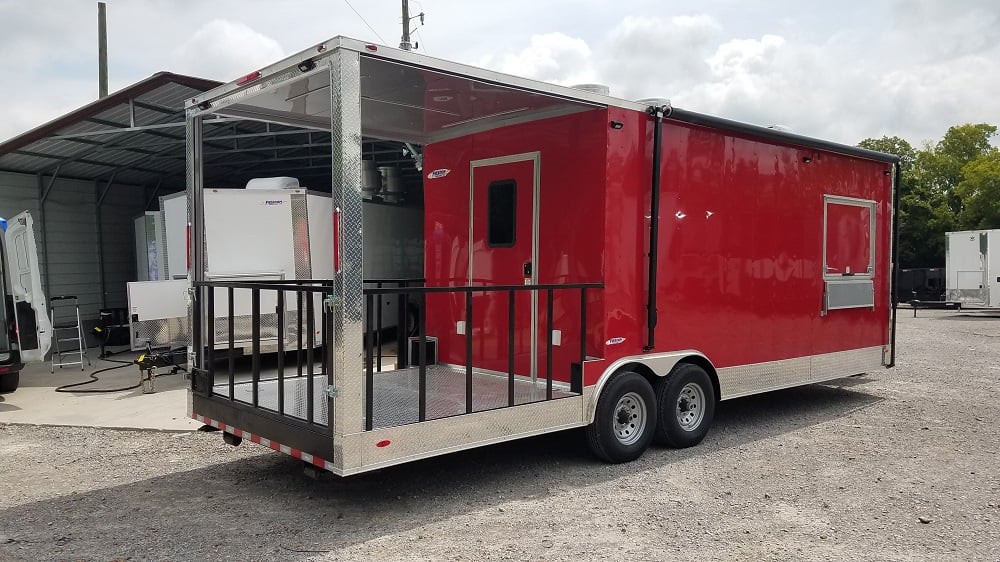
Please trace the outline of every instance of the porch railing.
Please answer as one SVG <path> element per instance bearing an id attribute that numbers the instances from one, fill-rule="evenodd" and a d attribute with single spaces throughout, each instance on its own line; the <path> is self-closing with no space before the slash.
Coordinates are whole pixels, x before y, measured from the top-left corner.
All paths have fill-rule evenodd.
<path id="1" fill-rule="evenodd" d="M 202 349 L 203 362 L 193 369 L 192 389 L 198 394 L 328 432 L 330 424 L 329 395 L 333 394 L 334 315 L 324 303 L 334 295 L 333 282 L 326 280 L 249 281 L 196 281 L 194 297 L 204 314 L 192 324 L 193 342 L 212 342 Z M 417 410 L 415 422 L 428 420 L 427 295 L 448 294 L 464 296 L 464 358 L 465 396 L 464 414 L 475 412 L 473 390 L 475 368 L 473 322 L 477 312 L 473 306 L 473 294 L 507 295 L 507 394 L 505 407 L 515 406 L 515 384 L 524 377 L 515 373 L 516 296 L 523 293 L 538 295 L 538 308 L 544 310 L 544 365 L 538 365 L 539 381 L 544 380 L 544 401 L 568 395 L 554 392 L 553 336 L 554 306 L 558 295 L 565 311 L 569 302 L 579 302 L 579 362 L 572 365 L 569 373 L 559 373 L 560 379 L 569 379 L 569 395 L 582 393 L 582 366 L 587 357 L 587 319 L 588 295 L 604 286 L 598 283 L 438 287 L 425 287 L 421 279 L 365 280 L 364 372 L 356 376 L 364 376 L 364 423 L 366 431 L 374 428 L 376 373 L 382 371 L 384 325 L 391 324 L 384 318 L 382 297 L 395 295 L 397 359 L 400 366 L 417 368 Z M 249 295 L 250 336 L 249 357 L 242 357 L 245 346 L 237 346 L 237 302 L 244 306 Z M 408 340 L 412 331 L 417 344 L 417 358 L 408 358 Z M 268 326 L 268 337 L 262 339 L 261 326 L 264 317 L 275 318 L 275 326 Z M 290 383 L 296 389 L 291 406 L 287 394 Z M 209 326 L 213 333 L 209 339 L 202 336 Z M 216 305 L 219 298 L 225 301 L 216 315 Z M 409 320 L 415 307 L 415 321 Z"/>

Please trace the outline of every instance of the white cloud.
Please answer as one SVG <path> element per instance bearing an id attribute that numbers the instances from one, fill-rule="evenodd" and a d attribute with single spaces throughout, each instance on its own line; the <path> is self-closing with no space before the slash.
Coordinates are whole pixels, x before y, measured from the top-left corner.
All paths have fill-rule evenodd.
<path id="1" fill-rule="evenodd" d="M 572 84 L 592 81 L 595 75 L 591 65 L 592 52 L 584 40 L 556 32 L 537 35 L 530 37 L 530 45 L 515 53 L 485 57 L 477 64 L 506 73 L 561 84 Z"/>
<path id="2" fill-rule="evenodd" d="M 774 0 L 766 11 L 753 4 L 719 0 L 703 0 L 692 14 L 663 17 L 664 3 L 653 0 L 535 1 L 511 0 L 500 9 L 458 0 L 423 0 L 418 7 L 428 15 L 417 37 L 425 54 L 564 84 L 591 82 L 609 84 L 613 94 L 628 99 L 664 96 L 680 107 L 758 124 L 783 123 L 801 133 L 848 143 L 883 134 L 903 136 L 915 144 L 939 138 L 949 126 L 967 122 L 1000 122 L 1000 73 L 995 71 L 1000 55 L 1000 2 L 989 0 L 880 0 L 826 5 Z M 230 80 L 337 34 L 375 41 L 373 31 L 343 3 L 320 0 L 287 0 L 278 10 L 272 0 L 108 0 L 112 91 L 164 69 L 219 80 Z M 0 0 L 0 20 L 6 24 L 0 45 L 0 139 L 18 134 L 96 97 L 96 14 L 92 3 L 70 1 L 33 3 Z M 393 46 L 399 35 L 398 4 L 353 2 L 367 22 Z"/>
<path id="3" fill-rule="evenodd" d="M 173 67 L 178 72 L 201 77 L 218 77 L 222 80 L 232 80 L 253 70 L 275 62 L 285 56 L 284 50 L 277 41 L 251 28 L 243 23 L 220 19 L 215 19 L 201 27 L 188 39 L 174 50 L 172 54 Z"/>

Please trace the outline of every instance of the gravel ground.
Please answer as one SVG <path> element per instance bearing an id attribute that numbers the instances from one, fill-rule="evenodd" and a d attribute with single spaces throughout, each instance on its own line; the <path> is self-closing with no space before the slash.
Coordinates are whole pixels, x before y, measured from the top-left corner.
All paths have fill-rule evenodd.
<path id="1" fill-rule="evenodd" d="M 722 403 L 712 432 L 701 446 L 685 450 L 652 449 L 636 463 L 604 466 L 589 455 L 577 430 L 442 457 L 344 479 L 329 476 L 315 482 L 302 476 L 299 461 L 250 443 L 232 449 L 215 433 L 169 433 L 0 425 L 0 560 L 180 560 L 605 559 L 904 560 L 1000 560 L 1000 431 L 1000 319 L 921 310 L 919 319 L 900 311 L 899 365 L 895 370 Z"/>

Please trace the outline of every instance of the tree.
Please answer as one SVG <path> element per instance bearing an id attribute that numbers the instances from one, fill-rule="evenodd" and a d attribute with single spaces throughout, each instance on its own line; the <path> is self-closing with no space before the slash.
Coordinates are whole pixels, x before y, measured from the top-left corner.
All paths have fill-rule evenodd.
<path id="1" fill-rule="evenodd" d="M 970 162 L 963 167 L 961 173 L 963 179 L 956 186 L 955 192 L 963 200 L 963 207 L 960 217 L 963 228 L 972 229 L 985 229 L 1000 228 L 1000 152 L 995 149 L 985 154 L 980 156 Z"/>
<path id="2" fill-rule="evenodd" d="M 966 124 L 951 127 L 940 141 L 933 145 L 928 143 L 921 149 L 915 149 L 906 141 L 898 137 L 862 140 L 858 146 L 900 156 L 899 261 L 902 267 L 939 267 L 944 265 L 945 233 L 954 230 L 1000 228 L 1000 157 L 990 141 L 997 133 L 997 127 L 989 124 Z"/>

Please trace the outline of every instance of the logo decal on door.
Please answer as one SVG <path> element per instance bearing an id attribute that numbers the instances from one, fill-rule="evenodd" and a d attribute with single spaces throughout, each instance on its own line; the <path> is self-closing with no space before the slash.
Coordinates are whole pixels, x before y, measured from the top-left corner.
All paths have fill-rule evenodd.
<path id="1" fill-rule="evenodd" d="M 427 177 L 429 179 L 435 179 L 444 177 L 450 173 L 450 169 L 437 169 L 430 172 Z"/>
<path id="2" fill-rule="evenodd" d="M 627 338 L 621 337 L 616 337 L 610 339 L 606 341 L 606 345 L 617 345 L 625 342 Z"/>

